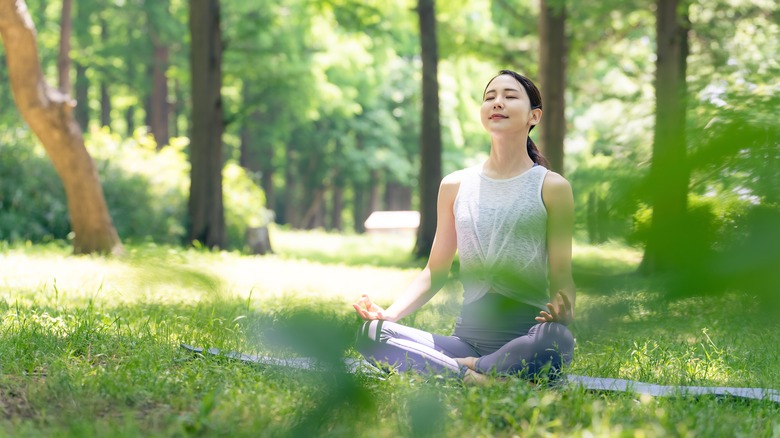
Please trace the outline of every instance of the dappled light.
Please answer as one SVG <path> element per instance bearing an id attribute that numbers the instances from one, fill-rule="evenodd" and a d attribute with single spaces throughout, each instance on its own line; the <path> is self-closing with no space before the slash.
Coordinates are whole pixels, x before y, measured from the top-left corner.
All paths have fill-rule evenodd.
<path id="1" fill-rule="evenodd" d="M 277 230 L 279 246 L 276 255 L 262 257 L 159 246 L 131 246 L 125 259 L 66 257 L 63 249 L 54 248 L 27 253 L 20 248 L 7 251 L 1 256 L 0 305 L 6 342 L 2 348 L 5 373 L 36 379 L 26 385 L 27 402 L 37 407 L 45 390 L 59 407 L 73 396 L 85 399 L 86 406 L 109 403 L 117 414 L 143 406 L 155 411 L 142 418 L 191 432 L 237 427 L 230 417 L 279 433 L 313 433 L 327 427 L 362 434 L 364 421 L 388 414 L 374 399 L 380 393 L 395 392 L 410 414 L 394 426 L 411 435 L 428 436 L 426 431 L 452 421 L 464 427 L 489 412 L 487 420 L 495 429 L 552 427 L 509 412 L 530 412 L 536 409 L 550 422 L 558 409 L 579 407 L 576 416 L 559 424 L 571 427 L 597 410 L 612 419 L 633 400 L 618 395 L 605 398 L 574 390 L 548 392 L 517 383 L 466 389 L 445 379 L 395 375 L 385 380 L 345 372 L 341 359 L 356 355 L 351 347 L 358 324 L 349 305 L 368 283 L 381 301 L 392 301 L 393 291 L 408 282 L 414 268 L 336 263 L 301 253 L 302 245 L 289 243 L 307 239 L 339 245 L 338 236 Z M 761 346 L 777 344 L 777 330 L 756 321 L 742 321 L 742 311 L 755 308 L 736 295 L 668 301 L 655 285 L 625 280 L 604 291 L 601 278 L 595 284 L 584 280 L 574 332 L 578 342 L 571 373 L 665 384 L 778 387 L 777 352 Z M 178 349 L 180 343 L 282 357 L 313 357 L 327 373 L 250 366 L 226 359 L 193 356 Z M 600 277 L 624 277 L 638 262 L 637 251 L 616 245 L 598 247 L 578 244 L 574 270 L 588 272 L 597 258 Z M 461 291 L 454 284 L 410 320 L 412 325 L 429 330 L 450 330 L 458 311 Z M 370 236 L 351 236 L 341 242 L 345 257 L 383 256 L 386 247 L 356 245 L 377 242 Z M 731 405 L 727 411 L 732 415 L 776 409 L 766 405 Z M 680 401 L 664 402 L 641 398 L 641 405 L 672 411 Z M 66 397 L 58 391 L 62 384 L 79 386 L 78 392 Z M 257 413 L 250 417 L 246 412 L 254 406 Z"/>
<path id="2" fill-rule="evenodd" d="M 0 436 L 461 437 L 780 436 L 780 69 L 780 3 L 769 0 L 654 0 L 650 2 L 582 2 L 563 0 L 263 0 L 142 1 L 0 0 Z"/>

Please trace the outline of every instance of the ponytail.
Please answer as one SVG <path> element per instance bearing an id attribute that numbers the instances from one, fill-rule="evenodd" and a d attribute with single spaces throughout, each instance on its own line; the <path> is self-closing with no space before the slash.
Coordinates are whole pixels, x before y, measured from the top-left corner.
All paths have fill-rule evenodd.
<path id="1" fill-rule="evenodd" d="M 529 136 L 527 139 L 527 150 L 528 154 L 534 163 L 549 168 L 549 164 L 546 158 L 542 155 L 533 141 Z"/>

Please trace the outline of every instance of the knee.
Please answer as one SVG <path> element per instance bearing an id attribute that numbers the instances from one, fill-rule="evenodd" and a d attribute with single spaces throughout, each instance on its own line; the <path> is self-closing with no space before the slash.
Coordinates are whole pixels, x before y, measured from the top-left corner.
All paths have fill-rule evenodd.
<path id="1" fill-rule="evenodd" d="M 379 320 L 372 320 L 370 321 L 366 321 L 362 324 L 357 333 L 357 340 L 359 343 L 364 342 L 376 342 L 379 338 L 377 331 Z"/>
<path id="2" fill-rule="evenodd" d="M 539 329 L 537 333 L 536 340 L 540 345 L 540 347 L 546 350 L 557 353 L 561 358 L 563 363 L 569 363 L 572 359 L 575 341 L 573 336 L 568 327 L 562 324 L 553 322 L 539 324 Z"/>

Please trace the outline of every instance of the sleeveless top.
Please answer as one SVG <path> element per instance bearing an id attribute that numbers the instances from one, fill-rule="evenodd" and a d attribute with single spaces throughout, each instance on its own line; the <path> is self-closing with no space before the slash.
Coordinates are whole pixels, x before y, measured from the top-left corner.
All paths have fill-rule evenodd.
<path id="1" fill-rule="evenodd" d="M 454 202 L 454 212 L 462 283 L 464 287 L 464 306 L 477 301 L 490 291 L 543 310 L 549 301 L 548 282 L 547 235 L 547 212 L 543 202 L 541 192 L 544 179 L 548 171 L 545 167 L 537 165 L 517 176 L 506 179 L 495 179 L 485 176 L 480 165 L 462 170 L 460 186 Z"/>

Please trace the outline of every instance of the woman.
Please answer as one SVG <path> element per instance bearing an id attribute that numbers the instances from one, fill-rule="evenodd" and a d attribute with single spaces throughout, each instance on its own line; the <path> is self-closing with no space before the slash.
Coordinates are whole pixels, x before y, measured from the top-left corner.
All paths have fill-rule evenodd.
<path id="1" fill-rule="evenodd" d="M 485 88 L 480 120 L 491 137 L 490 156 L 483 164 L 452 173 L 442 180 L 438 196 L 436 233 L 427 265 L 393 304 L 385 310 L 365 295 L 352 306 L 365 321 L 358 335 L 358 350 L 367 358 L 392 364 L 400 370 L 412 369 L 425 373 L 454 372 L 468 381 L 482 381 L 489 372 L 504 375 L 519 373 L 534 381 L 544 370 L 555 372 L 572 360 L 574 340 L 567 327 L 574 319 L 575 288 L 571 273 L 571 250 L 573 219 L 573 198 L 570 185 L 563 177 L 545 168 L 546 163 L 528 134 L 539 122 L 543 113 L 540 92 L 529 79 L 513 71 L 503 70 Z M 456 250 L 459 254 L 464 295 L 463 307 L 452 336 L 432 334 L 395 323 L 431 299 L 446 282 Z"/>

